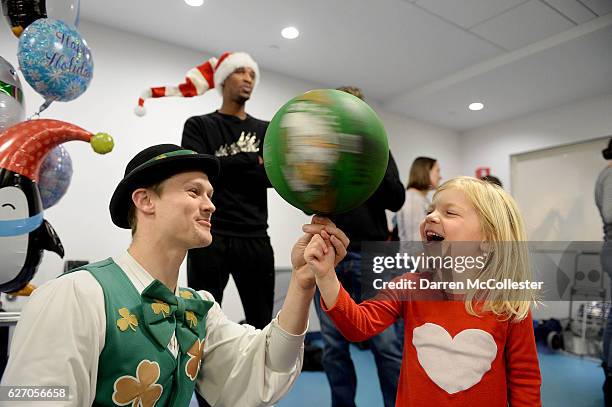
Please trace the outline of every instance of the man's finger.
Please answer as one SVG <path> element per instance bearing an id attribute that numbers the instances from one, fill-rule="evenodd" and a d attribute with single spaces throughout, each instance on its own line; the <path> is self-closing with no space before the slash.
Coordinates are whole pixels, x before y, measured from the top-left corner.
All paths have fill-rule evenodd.
<path id="1" fill-rule="evenodd" d="M 311 224 L 305 224 L 302 226 L 302 230 L 307 233 L 315 234 L 319 234 L 321 230 L 326 226 L 324 225 L 317 224 L 319 225 Z"/>
<path id="2" fill-rule="evenodd" d="M 302 226 L 302 229 L 305 233 L 310 234 L 317 236 L 320 235 L 328 239 L 330 235 L 336 236 L 342 243 L 346 247 L 348 247 L 350 240 L 343 231 L 332 224 L 306 224 Z M 326 232 L 326 235 L 322 234 Z"/>
<path id="3" fill-rule="evenodd" d="M 336 252 L 336 256 L 339 257 L 343 258 L 346 254 L 347 252 L 346 248 L 342 242 L 336 236 L 332 235 L 330 240 Z"/>
<path id="4" fill-rule="evenodd" d="M 327 225 L 326 227 L 325 225 L 325 230 L 331 235 L 336 236 L 347 248 L 350 241 L 349 239 L 344 232 L 340 229 L 334 226 L 331 226 Z"/>
<path id="5" fill-rule="evenodd" d="M 329 225 L 335 227 L 335 224 L 329 218 L 319 215 L 314 215 L 312 219 L 312 224 Z"/>

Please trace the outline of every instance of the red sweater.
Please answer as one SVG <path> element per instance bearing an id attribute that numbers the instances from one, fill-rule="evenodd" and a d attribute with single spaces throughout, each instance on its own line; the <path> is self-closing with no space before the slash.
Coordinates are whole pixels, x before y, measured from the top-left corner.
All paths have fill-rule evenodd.
<path id="1" fill-rule="evenodd" d="M 388 292 L 383 294 L 384 300 L 368 300 L 357 305 L 342 287 L 335 305 L 328 311 L 321 299 L 322 307 L 331 318 L 341 333 L 350 341 L 363 341 L 383 331 L 401 316 L 405 322 L 404 352 L 398 387 L 396 406 L 424 406 L 507 407 L 534 407 L 541 406 L 540 391 L 541 380 L 531 315 L 519 322 L 500 321 L 491 313 L 483 313 L 478 317 L 467 314 L 463 301 L 401 301 Z"/>

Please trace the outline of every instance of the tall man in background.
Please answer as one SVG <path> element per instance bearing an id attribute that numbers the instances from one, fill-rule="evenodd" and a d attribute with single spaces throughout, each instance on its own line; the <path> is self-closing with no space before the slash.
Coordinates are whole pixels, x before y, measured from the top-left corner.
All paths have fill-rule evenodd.
<path id="1" fill-rule="evenodd" d="M 188 285 L 197 290 L 207 290 L 220 304 L 231 273 L 236 284 L 243 306 L 247 323 L 260 329 L 266 326 L 272 319 L 275 280 L 273 251 L 267 231 L 267 188 L 271 186 L 264 169 L 262 156 L 263 140 L 269 122 L 254 118 L 246 113 L 245 106 L 259 80 L 259 69 L 255 61 L 247 53 L 232 53 L 222 55 L 214 68 L 214 85 L 223 97 L 221 108 L 215 112 L 190 118 L 185 122 L 181 144 L 184 148 L 216 156 L 220 160 L 221 170 L 212 200 L 217 209 L 212 224 L 213 243 L 208 247 L 189 250 L 187 261 Z M 198 397 L 201 406 L 207 405 Z"/>
<path id="2" fill-rule="evenodd" d="M 398 211 L 405 202 L 405 191 L 393 156 L 389 152 L 389 159 L 387 169 L 381 184 L 371 197 L 361 206 L 348 212 L 330 217 L 336 225 L 344 231 L 350 240 L 346 258 L 335 268 L 338 278 L 356 302 L 361 302 L 361 241 L 385 241 L 389 234 L 388 225 L 385 210 Z M 332 391 L 332 407 L 355 407 L 356 374 L 349 350 L 349 343 L 336 328 L 332 321 L 321 309 L 319 290 L 315 295 L 315 304 L 321 327 L 321 332 L 324 344 L 323 365 Z M 402 346 L 396 333 L 395 326 L 391 326 L 380 334 L 370 339 L 368 344 L 374 354 L 385 407 L 394 407 L 402 357 Z M 337 89 L 349 93 L 363 100 L 363 95 L 360 89 L 355 87 L 342 87 Z"/>
<path id="3" fill-rule="evenodd" d="M 185 123 L 181 143 L 184 148 L 216 156 L 221 164 L 221 170 L 213 201 L 217 208 L 212 230 L 213 242 L 208 248 L 189 250 L 187 266 L 189 287 L 210 291 L 218 302 L 222 301 L 223 293 L 231 273 L 236 283 L 243 305 L 247 323 L 261 329 L 271 321 L 274 290 L 274 257 L 267 230 L 267 189 L 270 185 L 263 166 L 262 145 L 268 122 L 254 118 L 246 113 L 245 107 L 259 79 L 259 71 L 256 63 L 246 52 L 223 55 L 215 67 L 214 78 L 215 85 L 223 97 L 221 108 L 215 112 L 189 118 Z"/>

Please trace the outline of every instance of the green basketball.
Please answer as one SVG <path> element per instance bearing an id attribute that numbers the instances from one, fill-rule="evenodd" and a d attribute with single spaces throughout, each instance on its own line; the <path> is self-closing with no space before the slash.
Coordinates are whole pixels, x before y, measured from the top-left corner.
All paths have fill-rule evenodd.
<path id="1" fill-rule="evenodd" d="M 266 173 L 275 189 L 287 202 L 309 214 L 331 215 L 348 211 L 361 205 L 373 194 L 382 180 L 386 171 L 389 154 L 386 132 L 380 118 L 364 101 L 344 91 L 329 90 L 312 90 L 290 100 L 276 113 L 268 127 L 264 142 L 263 155 Z"/>

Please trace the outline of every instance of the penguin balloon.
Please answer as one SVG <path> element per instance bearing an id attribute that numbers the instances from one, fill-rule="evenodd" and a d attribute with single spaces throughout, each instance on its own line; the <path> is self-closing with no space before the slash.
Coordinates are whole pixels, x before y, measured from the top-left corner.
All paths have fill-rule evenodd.
<path id="1" fill-rule="evenodd" d="M 93 134 L 75 125 L 57 120 L 40 119 L 20 123 L 13 126 L 0 135 L 0 292 L 12 292 L 24 288 L 33 277 L 42 258 L 43 250 L 53 251 L 63 258 L 64 251 L 61 241 L 48 221 L 44 219 L 38 183 L 39 169 L 46 154 L 58 145 L 67 141 L 76 140 L 90 142 L 95 152 L 105 154 L 113 149 L 112 137 L 104 133 Z"/>

